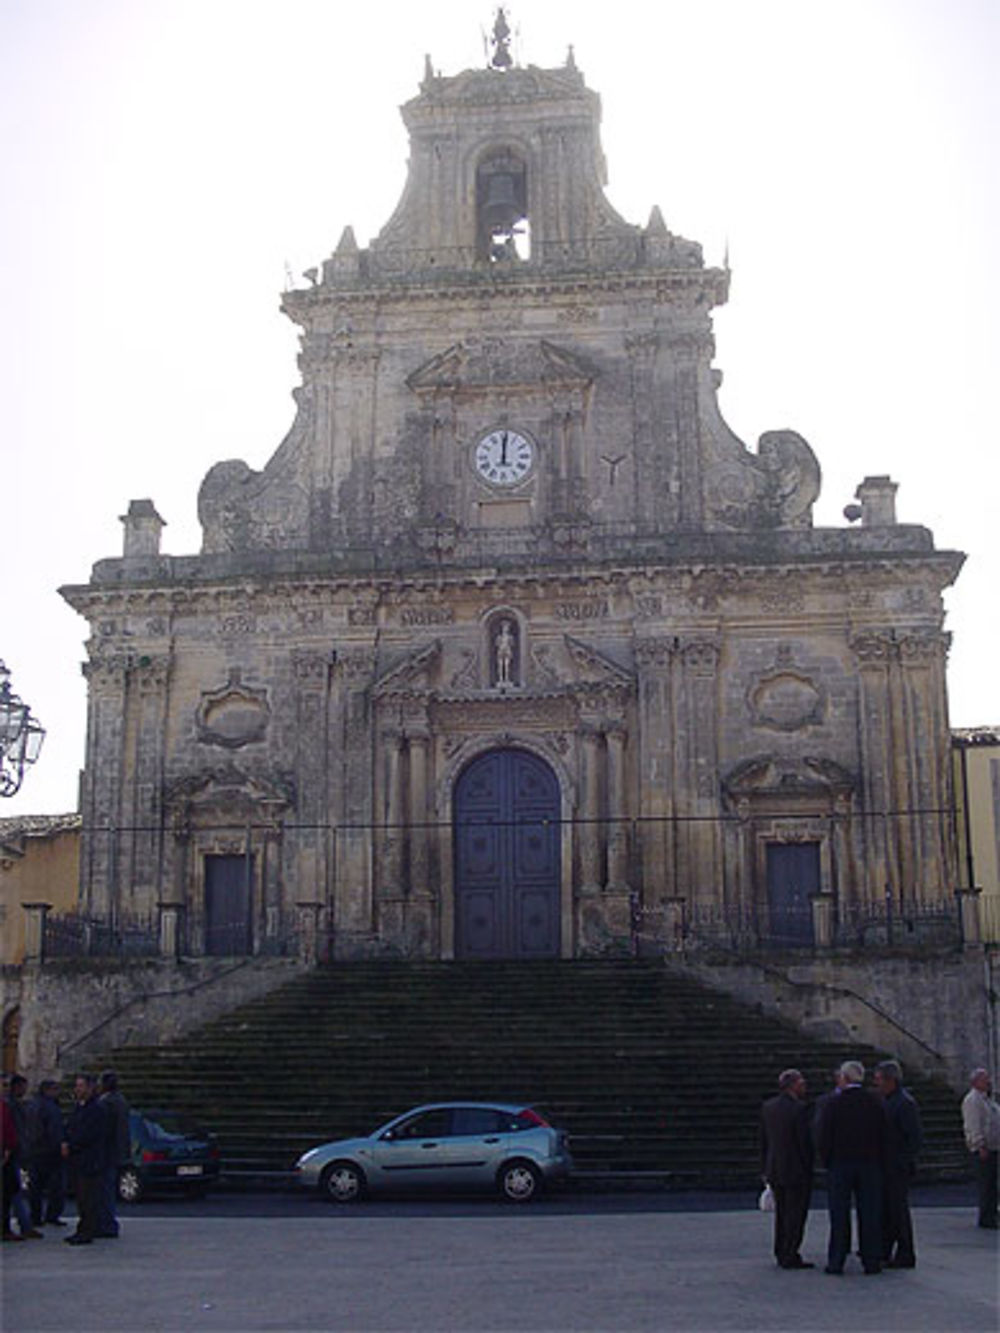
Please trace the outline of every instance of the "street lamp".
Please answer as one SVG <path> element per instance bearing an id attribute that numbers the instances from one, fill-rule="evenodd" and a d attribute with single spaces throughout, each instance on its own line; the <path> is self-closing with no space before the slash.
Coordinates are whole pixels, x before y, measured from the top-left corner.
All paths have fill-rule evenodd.
<path id="1" fill-rule="evenodd" d="M 30 708 L 12 690 L 10 684 L 10 672 L 0 659 L 0 797 L 12 797 L 20 788 L 26 767 L 35 763 L 39 755 L 46 731 L 32 715 Z"/>

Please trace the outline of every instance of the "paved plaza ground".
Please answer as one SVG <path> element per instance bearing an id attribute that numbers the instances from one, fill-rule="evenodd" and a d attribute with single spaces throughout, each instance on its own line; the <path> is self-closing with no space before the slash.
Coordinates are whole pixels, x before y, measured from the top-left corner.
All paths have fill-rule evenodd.
<path id="1" fill-rule="evenodd" d="M 252 1330 L 343 1330 L 432 1333 L 550 1330 L 827 1330 L 884 1333 L 888 1330 L 992 1330 L 998 1327 L 998 1234 L 976 1229 L 971 1207 L 950 1205 L 915 1209 L 919 1264 L 916 1270 L 865 1277 L 854 1259 L 841 1279 L 822 1273 L 827 1218 L 820 1208 L 811 1213 L 803 1254 L 818 1264 L 814 1271 L 780 1272 L 770 1260 L 770 1217 L 737 1206 L 679 1212 L 657 1200 L 603 1198 L 596 1200 L 549 1201 L 521 1210 L 488 1202 L 377 1203 L 342 1210 L 323 1205 L 240 1204 L 211 1199 L 198 1208 L 136 1208 L 124 1215 L 122 1239 L 73 1249 L 49 1228 L 45 1241 L 3 1246 L 2 1333 L 75 1333 L 158 1330 L 180 1333 L 248 1333 Z"/>

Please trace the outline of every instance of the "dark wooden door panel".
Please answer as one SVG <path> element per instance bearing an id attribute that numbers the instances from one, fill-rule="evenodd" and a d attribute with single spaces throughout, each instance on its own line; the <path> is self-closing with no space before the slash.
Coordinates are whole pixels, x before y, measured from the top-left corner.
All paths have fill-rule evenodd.
<path id="1" fill-rule="evenodd" d="M 460 776 L 455 793 L 455 845 L 456 953 L 461 957 L 554 957 L 559 955 L 560 844 L 559 833 L 559 789 L 554 773 L 543 761 L 523 750 L 497 750 L 473 762 Z"/>

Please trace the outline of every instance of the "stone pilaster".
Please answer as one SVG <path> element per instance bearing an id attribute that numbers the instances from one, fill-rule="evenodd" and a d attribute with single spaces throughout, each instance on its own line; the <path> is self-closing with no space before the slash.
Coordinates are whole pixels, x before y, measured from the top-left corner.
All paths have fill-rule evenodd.
<path id="1" fill-rule="evenodd" d="M 427 826 L 428 800 L 428 763 L 429 733 L 426 727 L 414 728 L 407 726 L 409 760 L 408 784 L 409 838 L 409 887 L 412 895 L 425 896 L 429 893 L 428 831 Z"/>
<path id="2" fill-rule="evenodd" d="M 629 893 L 628 866 L 629 842 L 627 820 L 625 757 L 626 734 L 624 724 L 612 721 L 605 729 L 605 740 L 607 760 L 607 808 L 608 820 L 607 843 L 607 891 L 613 893 Z"/>
<path id="3" fill-rule="evenodd" d="M 856 636 L 850 644 L 859 668 L 859 709 L 861 768 L 867 779 L 863 799 L 864 850 L 863 861 L 865 877 L 864 896 L 868 903 L 881 902 L 890 885 L 897 882 L 895 836 L 890 834 L 887 812 L 892 804 L 891 736 L 889 690 L 889 668 L 894 646 L 889 633 L 867 631 Z"/>
<path id="4" fill-rule="evenodd" d="M 674 639 L 665 638 L 646 638 L 636 643 L 639 765 L 638 783 L 639 801 L 639 836 L 641 852 L 643 897 L 647 908 L 674 891 L 675 830 L 673 823 L 675 792 L 673 750 L 671 665 L 675 646 Z"/>
<path id="5" fill-rule="evenodd" d="M 82 802 L 83 830 L 81 841 L 81 900 L 85 911 L 113 925 L 120 920 L 119 882 L 121 806 L 127 709 L 127 680 L 128 660 L 124 654 L 108 654 L 83 665 L 83 671 L 89 686 L 85 778 Z"/>
<path id="6" fill-rule="evenodd" d="M 372 825 L 376 822 L 373 817 L 373 753 L 370 690 L 373 675 L 374 653 L 370 647 L 358 645 L 338 650 L 335 678 L 337 723 L 335 752 L 339 770 L 333 809 L 333 822 L 339 826 L 336 853 L 336 876 L 334 919 L 337 934 L 350 940 L 368 936 L 374 930 Z"/>
<path id="7" fill-rule="evenodd" d="M 599 892 L 602 884 L 601 865 L 600 806 L 600 784 L 601 738 L 599 730 L 592 723 L 583 723 L 580 734 L 581 758 L 581 787 L 582 795 L 579 830 L 580 894 L 593 894 Z"/>
<path id="8" fill-rule="evenodd" d="M 721 807 L 721 791 L 718 767 L 717 677 L 720 651 L 715 639 L 697 638 L 683 644 L 680 653 L 682 686 L 679 693 L 678 724 L 680 768 L 679 775 L 684 804 L 685 827 L 680 838 L 684 869 L 680 882 L 688 887 L 692 902 L 718 903 L 723 897 L 721 839 L 718 818 Z"/>

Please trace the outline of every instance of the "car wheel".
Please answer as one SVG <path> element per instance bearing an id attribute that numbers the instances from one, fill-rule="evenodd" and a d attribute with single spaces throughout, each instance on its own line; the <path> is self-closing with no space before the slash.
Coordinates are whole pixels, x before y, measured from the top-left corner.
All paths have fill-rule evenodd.
<path id="1" fill-rule="evenodd" d="M 330 1164 L 324 1171 L 320 1180 L 320 1192 L 330 1201 L 342 1204 L 357 1202 L 364 1196 L 366 1181 L 362 1170 L 350 1162 L 341 1161 Z"/>
<path id="2" fill-rule="evenodd" d="M 506 1201 L 516 1203 L 528 1203 L 538 1197 L 542 1188 L 542 1180 L 537 1168 L 527 1161 L 519 1160 L 507 1163 L 501 1169 L 498 1175 L 498 1185 L 500 1193 Z"/>
<path id="3" fill-rule="evenodd" d="M 138 1203 L 142 1197 L 144 1192 L 143 1183 L 138 1171 L 131 1167 L 126 1167 L 120 1171 L 117 1190 L 119 1199 L 126 1203 Z"/>

